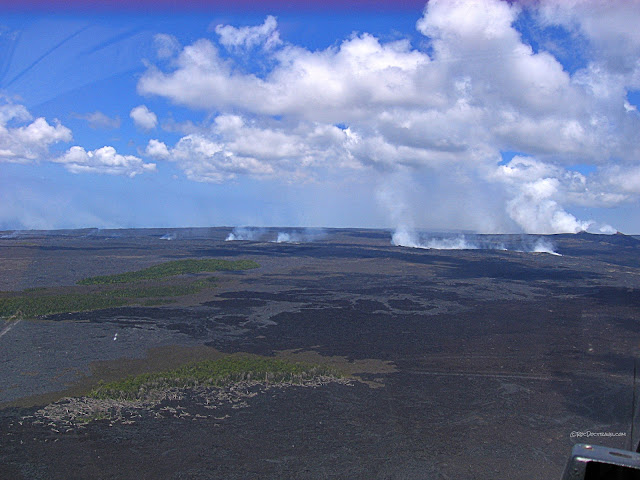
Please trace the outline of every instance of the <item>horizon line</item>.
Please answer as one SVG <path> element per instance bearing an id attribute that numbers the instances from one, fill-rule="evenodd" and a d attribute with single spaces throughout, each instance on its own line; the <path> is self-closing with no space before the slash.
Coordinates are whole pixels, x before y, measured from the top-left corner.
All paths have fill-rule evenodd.
<path id="1" fill-rule="evenodd" d="M 289 230 L 367 230 L 391 232 L 397 230 L 397 227 L 364 227 L 298 226 L 281 226 L 229 225 L 220 225 L 216 226 L 193 226 L 171 227 L 167 226 L 125 227 L 97 227 L 93 226 L 69 228 L 54 228 L 50 229 L 34 228 L 20 229 L 22 228 L 0 230 L 0 233 L 33 232 L 81 231 L 86 230 L 112 231 L 117 230 L 176 230 L 199 229 L 239 229 L 276 230 L 280 229 Z M 538 233 L 516 232 L 496 232 L 490 233 L 459 229 L 438 229 L 416 228 L 412 230 L 419 233 L 442 234 L 473 235 L 521 235 L 542 236 L 565 235 L 577 235 L 582 234 L 612 236 L 613 235 L 620 235 L 636 237 L 640 235 L 640 233 L 625 233 L 618 231 L 614 233 L 595 233 L 584 230 L 576 232 Z"/>

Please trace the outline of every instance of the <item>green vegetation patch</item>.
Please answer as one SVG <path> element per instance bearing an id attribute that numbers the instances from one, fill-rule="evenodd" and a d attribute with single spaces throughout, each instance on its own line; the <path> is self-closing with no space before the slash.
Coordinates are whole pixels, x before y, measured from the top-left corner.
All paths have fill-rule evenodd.
<path id="1" fill-rule="evenodd" d="M 216 278 L 211 276 L 194 280 L 187 279 L 163 280 L 169 277 L 185 274 L 192 274 L 225 270 L 244 270 L 260 267 L 257 263 L 251 260 L 186 259 L 163 263 L 143 270 L 114 275 L 86 278 L 77 283 L 83 287 L 68 287 L 60 294 L 60 288 L 39 287 L 27 289 L 20 293 L 8 292 L 0 292 L 0 318 L 16 317 L 25 318 L 32 318 L 54 314 L 95 310 L 141 303 L 139 299 L 144 300 L 144 305 L 160 305 L 174 302 L 172 298 L 199 293 L 204 289 L 215 287 Z M 161 279 L 159 285 L 151 282 L 140 285 L 137 281 Z M 96 288 L 86 289 L 85 285 L 96 285 L 105 286 L 96 292 Z M 126 283 L 130 285 L 120 285 Z"/>
<path id="2" fill-rule="evenodd" d="M 215 277 L 210 277 L 202 279 L 183 285 L 161 285 L 119 288 L 104 293 L 114 298 L 138 298 L 161 297 L 173 297 L 194 294 L 200 292 L 202 289 L 214 286 Z"/>
<path id="3" fill-rule="evenodd" d="M 251 260 L 238 260 L 234 261 L 214 259 L 186 259 L 162 263 L 142 270 L 111 275 L 91 277 L 83 279 L 78 282 L 79 285 L 111 284 L 134 282 L 145 280 L 150 280 L 185 274 L 190 274 L 204 272 L 225 271 L 244 270 L 258 268 L 259 264 Z"/>
<path id="4" fill-rule="evenodd" d="M 124 305 L 128 303 L 127 299 L 109 296 L 102 293 L 89 294 L 75 293 L 69 294 L 59 294 L 19 296 L 14 297 L 0 298 L 0 317 L 9 317 L 15 315 L 26 318 L 30 318 L 58 313 L 73 312 L 115 307 Z"/>
<path id="5" fill-rule="evenodd" d="M 173 388 L 190 388 L 198 386 L 213 386 L 220 387 L 243 381 L 254 381 L 270 383 L 279 383 L 283 382 L 300 383 L 320 377 L 342 378 L 338 371 L 328 366 L 288 361 L 280 359 L 251 356 L 237 356 L 233 355 L 216 360 L 208 360 L 190 364 L 168 371 L 131 376 L 123 380 L 101 384 L 90 392 L 89 396 L 100 399 L 133 400 L 143 399 L 153 391 L 161 391 Z"/>
<path id="6" fill-rule="evenodd" d="M 204 289 L 215 286 L 215 277 L 208 277 L 185 284 L 171 285 L 155 285 L 118 288 L 96 292 L 79 292 L 56 294 L 47 289 L 25 290 L 23 295 L 0 297 L 0 318 L 15 316 L 26 318 L 32 318 L 54 314 L 62 313 L 86 311 L 117 307 L 136 303 L 136 299 L 150 299 L 144 304 L 149 305 L 159 305 L 173 302 L 170 297 L 176 297 L 198 293 Z"/>

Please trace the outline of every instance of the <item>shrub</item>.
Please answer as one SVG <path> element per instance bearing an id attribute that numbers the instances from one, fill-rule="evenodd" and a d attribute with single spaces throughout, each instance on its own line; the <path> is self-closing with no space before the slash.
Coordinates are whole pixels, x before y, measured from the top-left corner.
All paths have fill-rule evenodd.
<path id="1" fill-rule="evenodd" d="M 217 360 L 209 360 L 188 364 L 172 370 L 154 373 L 147 373 L 136 376 L 131 376 L 119 381 L 99 384 L 88 396 L 103 399 L 109 399 L 132 400 L 144 398 L 149 392 L 174 388 L 188 388 L 201 385 L 222 387 L 231 384 L 244 381 L 256 381 L 270 383 L 289 382 L 298 383 L 322 376 L 341 377 L 337 371 L 327 366 L 296 362 L 291 362 L 286 360 L 253 356 L 239 356 L 231 355 Z"/>

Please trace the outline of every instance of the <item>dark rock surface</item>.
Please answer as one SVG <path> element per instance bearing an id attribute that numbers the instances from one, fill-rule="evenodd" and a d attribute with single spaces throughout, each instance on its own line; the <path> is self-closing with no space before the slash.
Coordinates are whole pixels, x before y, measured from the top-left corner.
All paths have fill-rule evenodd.
<path id="1" fill-rule="evenodd" d="M 129 271 L 171 259 L 191 257 L 252 258 L 262 267 L 247 272 L 217 272 L 218 286 L 207 298 L 194 297 L 163 307 L 124 307 L 84 313 L 53 315 L 43 320 L 0 326 L 0 357 L 3 367 L 0 392 L 0 478 L 429 478 L 514 478 L 559 479 L 572 444 L 587 441 L 625 449 L 638 438 L 630 439 L 634 363 L 640 346 L 640 241 L 632 237 L 579 234 L 546 237 L 563 256 L 498 250 L 423 250 L 390 246 L 387 232 L 342 229 L 328 232 L 318 243 L 223 242 L 228 229 L 174 230 L 176 240 L 160 240 L 167 230 L 63 232 L 53 236 L 37 232 L 0 239 L 1 283 L 4 290 L 71 284 L 83 277 Z M 277 389 L 249 398 L 245 408 L 220 407 L 220 412 L 198 418 L 144 416 L 132 424 L 96 420 L 80 431 L 56 432 L 54 426 L 21 420 L 38 409 L 10 407 L 8 402 L 61 390 L 96 374 L 95 363 L 145 357 L 151 348 L 176 345 L 213 347 L 220 352 L 248 352 L 270 356 L 284 350 L 311 351 L 326 357 L 346 357 L 346 361 L 377 360 L 393 362 L 395 372 L 361 374 L 361 378 L 383 384 L 379 389 L 361 382 Z M 486 236 L 482 243 L 534 243 L 521 236 Z M 571 432 L 623 432 L 619 437 L 571 438 Z M 187 397 L 182 406 L 196 412 L 199 406 Z"/>

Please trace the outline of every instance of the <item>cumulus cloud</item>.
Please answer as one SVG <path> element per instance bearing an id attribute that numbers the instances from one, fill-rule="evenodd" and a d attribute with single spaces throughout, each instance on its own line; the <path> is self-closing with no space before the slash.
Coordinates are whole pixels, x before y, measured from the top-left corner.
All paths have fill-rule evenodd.
<path id="1" fill-rule="evenodd" d="M 275 51 L 273 55 L 278 64 L 265 79 L 235 71 L 211 41 L 202 39 L 184 48 L 177 60 L 177 70 L 166 73 L 152 66 L 138 82 L 139 93 L 163 95 L 177 103 L 200 109 L 216 109 L 239 108 L 248 112 L 271 115 L 289 114 L 315 121 L 319 120 L 341 122 L 349 118 L 360 118 L 369 113 L 368 109 L 373 106 L 389 107 L 404 103 L 422 105 L 441 100 L 431 96 L 418 79 L 421 64 L 429 61 L 428 55 L 412 50 L 406 40 L 382 45 L 374 36 L 365 34 L 347 40 L 337 49 L 332 48 L 317 52 L 291 46 Z"/>
<path id="2" fill-rule="evenodd" d="M 235 48 L 240 47 L 251 48 L 260 45 L 265 49 L 271 49 L 282 43 L 277 28 L 277 19 L 269 14 L 262 25 L 251 27 L 249 26 L 237 28 L 230 25 L 216 25 L 215 32 L 219 35 L 220 43 L 226 47 Z"/>
<path id="3" fill-rule="evenodd" d="M 270 125 L 248 121 L 238 115 L 221 115 L 216 117 L 206 132 L 190 134 L 183 137 L 171 148 L 162 142 L 154 139 L 150 140 L 145 151 L 147 155 L 160 159 L 166 159 L 177 162 L 189 179 L 197 181 L 217 183 L 232 179 L 239 175 L 248 175 L 256 177 L 271 177 L 275 175 L 300 180 L 305 178 L 310 170 L 322 167 L 343 157 L 343 162 L 352 162 L 355 169 L 357 166 L 344 151 L 350 141 L 350 132 L 331 125 L 298 124 L 292 129 L 279 124 Z"/>
<path id="4" fill-rule="evenodd" d="M 504 199 L 502 215 L 493 225 L 510 224 L 530 233 L 576 232 L 590 225 L 590 220 L 580 220 L 566 210 L 571 205 L 609 206 L 638 197 L 634 174 L 640 152 L 635 137 L 640 125 L 640 118 L 628 102 L 627 93 L 640 78 L 637 66 L 626 54 L 613 62 L 605 58 L 623 37 L 628 40 L 625 52 L 636 52 L 638 30 L 621 13 L 639 21 L 640 13 L 620 1 L 602 9 L 606 25 L 597 25 L 590 0 L 563 2 L 556 10 L 551 1 L 528 6 L 495 0 L 430 0 L 416 26 L 429 48 L 415 47 L 407 40 L 384 42 L 369 33 L 356 34 L 325 50 L 312 50 L 281 42 L 274 17 L 255 27 L 218 26 L 219 45 L 229 49 L 261 46 L 270 66 L 264 74 L 248 73 L 211 40 L 201 39 L 183 48 L 168 69 L 150 65 L 138 83 L 139 94 L 163 96 L 174 103 L 211 112 L 213 120 L 200 131 L 187 134 L 171 148 L 160 141 L 147 145 L 147 154 L 176 161 L 191 180 L 223 182 L 242 174 L 265 178 L 310 178 L 328 172 L 358 175 L 359 169 L 372 169 L 384 176 L 397 171 L 419 172 L 420 178 L 437 177 L 455 189 L 465 185 L 478 193 L 469 198 L 479 199 L 495 188 Z M 560 24 L 589 38 L 593 46 L 587 66 L 571 74 L 550 52 L 533 50 L 514 26 L 524 8 L 530 8 L 540 25 Z M 421 207 L 411 202 L 390 217 L 399 226 L 419 220 L 413 212 Z M 525 151 L 528 155 L 501 166 L 500 151 Z M 571 169 L 576 163 L 597 166 L 597 172 L 589 177 Z M 458 215 L 458 205 L 450 205 L 450 215 Z M 614 29 L 618 21 L 624 23 L 621 33 Z"/>
<path id="5" fill-rule="evenodd" d="M 175 146 L 170 149 L 162 142 L 152 143 L 153 139 L 147 146 L 146 153 L 160 159 L 167 158 L 178 163 L 188 178 L 195 181 L 217 183 L 232 179 L 241 174 L 250 174 L 256 176 L 268 175 L 274 171 L 269 163 L 259 161 L 254 158 L 241 156 L 225 149 L 223 144 L 211 140 L 200 135 L 193 134 L 182 137 Z"/>
<path id="6" fill-rule="evenodd" d="M 146 155 L 160 159 L 167 159 L 170 157 L 170 153 L 166 145 L 162 142 L 156 139 L 151 139 L 148 144 L 145 150 Z"/>
<path id="7" fill-rule="evenodd" d="M 70 141 L 72 137 L 71 131 L 56 121 L 53 125 L 47 122 L 44 118 L 40 117 L 33 120 L 31 115 L 24 106 L 11 103 L 0 104 L 0 162 L 26 163 L 46 158 L 48 154 L 48 150 L 51 145 L 63 141 Z"/>
<path id="8" fill-rule="evenodd" d="M 155 128 L 158 122 L 156 114 L 152 112 L 144 105 L 140 105 L 132 109 L 129 116 L 133 119 L 136 126 L 145 130 L 150 130 Z"/>
<path id="9" fill-rule="evenodd" d="M 155 164 L 143 162 L 140 158 L 130 155 L 121 155 L 111 146 L 89 151 L 80 146 L 74 146 L 58 157 L 53 157 L 49 150 L 50 145 L 59 142 L 68 142 L 72 140 L 72 135 L 70 130 L 57 122 L 51 125 L 42 117 L 33 120 L 28 110 L 24 106 L 8 102 L 0 106 L 0 161 L 19 163 L 26 163 L 34 161 L 49 161 L 65 165 L 66 169 L 74 173 L 88 172 L 125 175 L 132 177 L 141 173 L 155 170 Z M 114 120 L 99 112 L 78 117 L 85 118 L 89 121 L 105 122 L 112 126 Z"/>
<path id="10" fill-rule="evenodd" d="M 64 165 L 66 169 L 73 173 L 96 173 L 118 175 L 124 175 L 132 177 L 138 174 L 155 170 L 156 166 L 154 163 L 144 163 L 140 158 L 130 155 L 121 155 L 116 152 L 115 148 L 107 146 L 91 151 L 87 151 L 83 148 L 79 146 L 73 146 L 63 155 L 53 160 L 53 161 Z"/>

